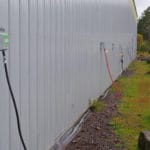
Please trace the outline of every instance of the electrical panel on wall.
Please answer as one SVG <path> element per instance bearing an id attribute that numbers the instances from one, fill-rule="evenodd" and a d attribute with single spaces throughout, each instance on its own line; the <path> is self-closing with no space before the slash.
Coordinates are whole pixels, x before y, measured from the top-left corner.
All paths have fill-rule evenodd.
<path id="1" fill-rule="evenodd" d="M 5 33 L 5 29 L 4 28 L 0 28 L 0 50 L 7 49 L 8 47 L 9 42 L 9 38 L 7 33 Z"/>

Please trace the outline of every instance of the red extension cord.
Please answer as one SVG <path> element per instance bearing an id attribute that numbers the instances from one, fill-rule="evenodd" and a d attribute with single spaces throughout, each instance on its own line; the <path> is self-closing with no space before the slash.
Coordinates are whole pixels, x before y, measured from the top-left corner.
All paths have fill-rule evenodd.
<path id="1" fill-rule="evenodd" d="M 106 50 L 104 47 L 104 49 L 105 61 L 107 69 L 109 75 L 110 81 L 111 79 L 112 85 L 113 87 L 116 92 L 116 97 L 119 98 L 121 97 L 121 93 L 118 86 L 114 80 L 113 79 L 111 72 L 109 63 Z"/>

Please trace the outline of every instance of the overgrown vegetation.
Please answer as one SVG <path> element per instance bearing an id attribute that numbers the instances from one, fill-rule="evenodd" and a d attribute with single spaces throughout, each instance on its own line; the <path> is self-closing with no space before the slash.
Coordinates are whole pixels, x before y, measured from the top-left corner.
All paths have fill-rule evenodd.
<path id="1" fill-rule="evenodd" d="M 112 120 L 110 124 L 112 125 L 117 135 L 123 141 L 126 150 L 137 150 L 138 148 L 137 146 L 138 138 L 140 131 L 145 130 L 150 130 L 150 74 L 146 73 L 150 71 L 150 66 L 146 62 L 136 61 L 130 67 L 130 69 L 134 69 L 135 70 L 133 75 L 132 76 L 128 78 L 124 78 L 124 77 L 120 78 L 118 83 L 121 91 L 122 93 L 122 97 L 120 103 L 118 107 L 118 115 Z"/>
<path id="2" fill-rule="evenodd" d="M 137 36 L 137 48 L 138 52 L 146 52 L 150 53 L 150 42 L 146 40 L 143 39 L 143 35 L 139 34 Z"/>
<path id="3" fill-rule="evenodd" d="M 90 101 L 89 99 L 90 110 L 94 112 L 97 112 L 102 111 L 100 110 L 104 107 L 104 103 L 103 102 L 98 100 L 99 99 L 91 99 Z"/>

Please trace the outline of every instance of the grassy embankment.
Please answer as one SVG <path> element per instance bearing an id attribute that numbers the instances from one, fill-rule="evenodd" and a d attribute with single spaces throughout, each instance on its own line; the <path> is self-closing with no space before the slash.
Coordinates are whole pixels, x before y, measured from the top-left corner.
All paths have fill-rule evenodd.
<path id="1" fill-rule="evenodd" d="M 150 65 L 145 62 L 137 61 L 134 62 L 134 63 L 130 65 L 129 69 L 134 71 L 134 73 L 129 77 L 128 78 L 122 77 L 119 79 L 118 84 L 122 93 L 122 97 L 118 106 L 118 115 L 112 120 L 111 124 L 113 127 L 117 135 L 123 142 L 126 150 L 137 150 L 138 148 L 137 149 L 138 138 L 140 131 L 145 130 L 150 130 L 150 73 L 148 74 L 150 70 Z M 119 147 L 119 144 L 115 146 Z"/>

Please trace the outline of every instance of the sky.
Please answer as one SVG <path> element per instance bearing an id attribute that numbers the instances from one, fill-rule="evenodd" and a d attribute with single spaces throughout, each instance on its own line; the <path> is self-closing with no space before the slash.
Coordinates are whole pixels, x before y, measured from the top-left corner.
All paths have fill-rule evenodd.
<path id="1" fill-rule="evenodd" d="M 140 17 L 143 11 L 146 9 L 150 6 L 150 0 L 135 0 L 135 3 L 137 8 L 138 16 Z"/>

